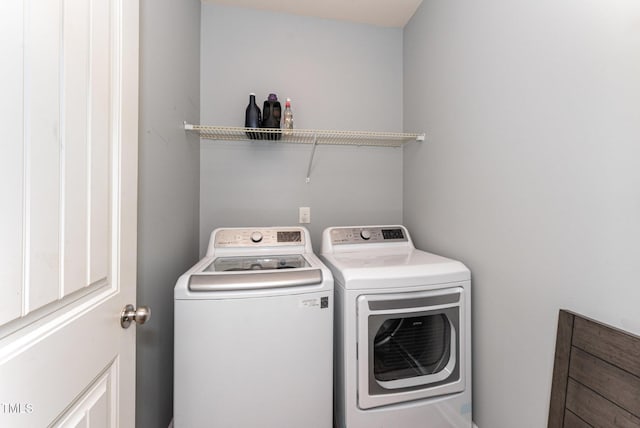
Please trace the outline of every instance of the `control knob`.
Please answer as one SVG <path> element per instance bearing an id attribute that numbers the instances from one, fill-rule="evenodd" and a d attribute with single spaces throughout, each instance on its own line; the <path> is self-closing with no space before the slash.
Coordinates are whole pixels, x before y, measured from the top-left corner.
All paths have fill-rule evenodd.
<path id="1" fill-rule="evenodd" d="M 258 232 L 254 232 L 251 234 L 251 238 L 252 242 L 257 243 L 261 241 L 262 241 L 263 237 L 262 233 Z"/>
<path id="2" fill-rule="evenodd" d="M 371 232 L 368 230 L 362 230 L 360 233 L 361 238 L 365 240 L 369 240 L 371 237 Z"/>

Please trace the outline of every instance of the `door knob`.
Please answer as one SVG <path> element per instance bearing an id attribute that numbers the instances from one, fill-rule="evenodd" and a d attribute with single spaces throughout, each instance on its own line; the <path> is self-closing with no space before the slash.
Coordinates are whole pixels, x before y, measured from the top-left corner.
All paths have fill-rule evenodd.
<path id="1" fill-rule="evenodd" d="M 133 305 L 129 304 L 124 307 L 124 308 L 121 314 L 121 318 L 120 320 L 122 328 L 126 329 L 130 326 L 132 322 L 136 322 L 138 324 L 143 324 L 150 319 L 151 313 L 151 309 L 145 306 L 141 306 L 136 309 Z"/>

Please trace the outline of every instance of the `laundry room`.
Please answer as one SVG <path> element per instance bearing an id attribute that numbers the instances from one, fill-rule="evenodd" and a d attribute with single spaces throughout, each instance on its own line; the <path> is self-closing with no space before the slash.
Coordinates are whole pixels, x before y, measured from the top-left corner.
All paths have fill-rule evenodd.
<path id="1" fill-rule="evenodd" d="M 139 427 L 164 426 L 171 418 L 172 281 L 204 253 L 210 232 L 216 227 L 298 225 L 299 207 L 310 207 L 312 221 L 306 225 L 318 252 L 322 230 L 330 225 L 405 224 L 418 248 L 462 261 L 471 270 L 473 351 L 473 419 L 479 428 L 546 427 L 559 308 L 567 308 L 639 335 L 638 292 L 633 280 L 640 272 L 637 244 L 640 239 L 639 147 L 640 123 L 640 6 L 634 1 L 534 2 L 495 0 L 469 3 L 423 0 L 406 25 L 390 27 L 204 2 L 142 2 L 141 49 L 141 169 L 139 301 L 155 306 L 158 323 L 139 330 L 138 396 L 153 397 L 138 404 Z M 202 139 L 179 128 L 182 121 L 205 125 L 242 126 L 249 93 L 256 93 L 259 106 L 270 92 L 292 100 L 295 128 L 413 132 L 426 133 L 425 141 L 405 143 L 402 148 L 318 146 L 310 166 L 311 146 L 268 142 L 225 142 Z"/>
<path id="2" fill-rule="evenodd" d="M 571 426 L 613 426 L 602 414 L 640 428 L 640 288 L 635 284 L 640 272 L 640 3 L 636 0 L 349 0 L 108 0 L 3 0 L 0 10 L 4 143 L 0 158 L 4 202 L 0 220 L 0 426 L 115 426 L 145 428 L 189 428 L 175 414 L 194 416 L 193 425 L 233 428 L 236 414 L 257 421 L 287 420 L 286 403 L 296 425 L 277 428 L 418 428 L 533 428 Z M 293 129 L 273 132 L 279 141 L 205 133 L 205 127 L 243 127 L 252 93 L 259 108 L 278 102 L 293 113 Z M 609 373 L 594 382 L 613 391 L 612 398 L 574 376 Z M 608 360 L 594 362 L 597 347 L 607 346 Z M 216 425 L 209 417 L 212 409 L 227 418 Z M 234 399 L 251 389 L 254 401 Z M 323 135 L 340 136 L 340 144 L 331 144 Z M 585 324 L 596 332 L 595 338 L 582 334 Z M 408 349 L 399 337 L 415 337 Z M 610 347 L 610 336 L 626 338 Z M 268 351 L 279 347 L 287 358 Z"/>

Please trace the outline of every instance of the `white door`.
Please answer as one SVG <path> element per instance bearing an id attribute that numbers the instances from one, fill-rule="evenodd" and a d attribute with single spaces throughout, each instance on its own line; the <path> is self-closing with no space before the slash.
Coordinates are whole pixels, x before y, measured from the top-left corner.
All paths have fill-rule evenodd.
<path id="1" fill-rule="evenodd" d="M 122 329 L 119 315 L 126 303 L 135 303 L 136 256 L 138 38 L 138 0 L 0 0 L 0 136 L 0 427 L 134 427 L 135 328 Z"/>

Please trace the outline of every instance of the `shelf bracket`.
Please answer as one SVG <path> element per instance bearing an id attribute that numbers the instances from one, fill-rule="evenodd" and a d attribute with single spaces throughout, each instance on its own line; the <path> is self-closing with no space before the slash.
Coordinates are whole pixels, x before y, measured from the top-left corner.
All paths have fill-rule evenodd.
<path id="1" fill-rule="evenodd" d="M 313 138 L 313 142 L 311 155 L 309 161 L 306 178 L 306 183 L 309 184 L 310 182 L 310 174 L 313 160 L 315 153 L 315 152 L 317 145 L 317 134 L 314 133 Z"/>

